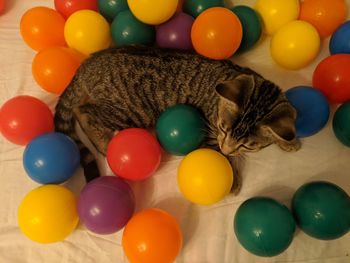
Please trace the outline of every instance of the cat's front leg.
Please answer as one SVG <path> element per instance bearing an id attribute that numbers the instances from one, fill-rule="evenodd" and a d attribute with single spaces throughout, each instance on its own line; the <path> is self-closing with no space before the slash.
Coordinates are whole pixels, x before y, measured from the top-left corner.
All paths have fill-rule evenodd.
<path id="1" fill-rule="evenodd" d="M 233 170 L 234 179 L 233 181 L 233 185 L 231 189 L 231 193 L 235 194 L 233 195 L 237 195 L 239 194 L 242 187 L 242 181 L 241 170 L 242 162 L 239 157 L 227 156 L 229 157 L 227 157 L 230 163 Z"/>

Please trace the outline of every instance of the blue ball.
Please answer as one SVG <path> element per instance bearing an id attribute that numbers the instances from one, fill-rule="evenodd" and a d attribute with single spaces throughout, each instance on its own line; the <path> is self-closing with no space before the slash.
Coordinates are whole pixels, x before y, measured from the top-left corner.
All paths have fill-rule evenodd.
<path id="1" fill-rule="evenodd" d="M 74 141 L 64 134 L 58 133 L 48 133 L 37 137 L 30 142 L 26 147 L 23 156 L 23 162 L 25 170 L 31 179 L 42 184 L 60 184 L 67 180 L 71 177 L 79 166 L 80 158 L 79 150 Z"/>
<path id="2" fill-rule="evenodd" d="M 348 55 L 350 52 L 350 21 L 348 21 L 344 23 L 339 27 L 337 29 L 333 34 L 330 40 L 329 47 L 330 52 L 332 55 L 335 54 L 347 53 Z"/>
<path id="3" fill-rule="evenodd" d="M 325 96 L 318 90 L 308 86 L 298 86 L 288 90 L 285 94 L 287 98 L 297 111 L 296 127 L 297 137 L 301 138 L 310 136 L 315 134 L 321 130 L 326 124 L 329 118 L 330 108 L 327 100 Z"/>

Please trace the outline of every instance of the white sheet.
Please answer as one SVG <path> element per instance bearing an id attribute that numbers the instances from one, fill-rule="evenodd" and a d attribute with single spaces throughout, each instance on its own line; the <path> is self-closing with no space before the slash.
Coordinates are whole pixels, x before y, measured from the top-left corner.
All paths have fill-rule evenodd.
<path id="1" fill-rule="evenodd" d="M 257 257 L 247 252 L 238 242 L 233 231 L 233 217 L 239 205 L 245 200 L 253 196 L 262 195 L 273 197 L 288 205 L 295 190 L 305 182 L 322 179 L 334 182 L 350 194 L 350 149 L 339 143 L 333 134 L 330 120 L 326 127 L 316 135 L 302 140 L 302 149 L 296 153 L 286 153 L 274 146 L 248 156 L 243 171 L 244 184 L 241 193 L 237 196 L 230 195 L 215 205 L 204 207 L 192 204 L 185 200 L 179 192 L 176 183 L 176 169 L 181 158 L 165 156 L 160 169 L 152 178 L 143 183 L 133 184 L 133 188 L 137 197 L 137 210 L 148 207 L 156 207 L 164 209 L 174 215 L 180 221 L 184 237 L 184 246 L 176 262 L 197 263 L 233 263 L 276 262 L 341 263 L 350 262 L 350 234 L 333 241 L 320 241 L 307 236 L 298 230 L 289 249 L 277 257 L 269 258 Z M 96 263 L 127 262 L 121 247 L 121 232 L 112 235 L 100 236 L 89 233 L 81 224 L 76 231 L 64 241 L 48 245 L 40 245 L 29 240 L 21 234 L 17 225 L 17 208 L 24 195 L 37 186 L 25 173 L 22 164 L 22 155 L 24 148 L 10 143 L 0 136 L 0 199 L 2 203 L 0 207 L 0 262 L 5 263 L 41 262 L 58 263 Z M 43 100 L 53 109 L 56 101 L 55 96 L 42 91 L 34 81 L 31 72 L 31 62 L 35 53 L 23 43 L 19 33 L 19 23 L 21 16 L 28 8 L 41 5 L 53 7 L 53 1 L 43 0 L 8 0 L 9 10 L 0 17 L 0 105 L 16 95 L 25 94 L 35 96 Z M 235 58 L 235 62 L 252 68 L 278 84 L 285 90 L 297 85 L 310 85 L 313 70 L 319 61 L 328 55 L 328 40 L 323 41 L 322 51 L 314 62 L 306 68 L 296 71 L 284 70 L 274 64 L 269 55 L 269 38 L 264 38 L 256 48 L 241 56 Z M 81 169 L 66 185 L 78 194 L 84 183 Z M 235 3 L 252 4 L 256 1 L 235 1 Z"/>

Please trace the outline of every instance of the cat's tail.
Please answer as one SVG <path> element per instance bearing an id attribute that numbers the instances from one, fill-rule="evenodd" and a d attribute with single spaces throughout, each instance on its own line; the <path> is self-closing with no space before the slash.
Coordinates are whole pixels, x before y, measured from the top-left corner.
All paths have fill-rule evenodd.
<path id="1" fill-rule="evenodd" d="M 55 131 L 62 133 L 68 136 L 73 139 L 79 148 L 80 152 L 80 161 L 83 168 L 86 181 L 88 182 L 100 176 L 97 164 L 96 159 L 89 149 L 83 144 L 78 135 L 76 131 L 75 126 L 76 120 L 73 111 L 74 108 L 79 106 L 84 98 L 84 93 L 81 87 L 73 80 L 62 94 L 59 99 L 55 109 L 54 119 Z"/>

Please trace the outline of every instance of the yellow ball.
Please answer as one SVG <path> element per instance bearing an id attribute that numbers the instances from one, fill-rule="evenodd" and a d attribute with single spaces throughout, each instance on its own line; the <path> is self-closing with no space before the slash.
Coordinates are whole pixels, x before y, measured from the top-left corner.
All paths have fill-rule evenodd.
<path id="1" fill-rule="evenodd" d="M 131 11 L 137 19 L 147 24 L 156 25 L 160 24 L 165 22 L 173 16 L 176 11 L 178 3 L 178 0 L 128 0 L 128 5 Z"/>
<path id="2" fill-rule="evenodd" d="M 67 43 L 69 47 L 73 48 L 86 55 L 105 49 L 109 47 L 111 43 L 111 38 L 110 27 L 108 23 L 103 16 L 96 12 L 91 10 L 82 10 L 74 13 L 69 17 L 65 24 L 64 31 L 64 36 Z"/>
<path id="3" fill-rule="evenodd" d="M 76 204 L 76 199 L 73 193 L 62 186 L 56 185 L 44 185 L 33 190 L 27 194 L 21 202 L 18 211 L 18 223 L 21 230 L 29 239 L 41 243 L 51 243 L 63 240 L 75 229 L 79 221 Z"/>
<path id="4" fill-rule="evenodd" d="M 291 22 L 284 26 L 275 34 L 271 40 L 270 49 L 272 57 L 279 65 L 288 69 L 296 70 L 304 67 L 314 60 L 318 53 L 320 49 L 320 39 L 319 35 L 317 31 L 312 25 L 307 22 L 298 20 Z"/>
<path id="5" fill-rule="evenodd" d="M 260 15 L 263 21 L 264 27 L 265 32 L 269 35 L 273 34 L 284 25 L 292 21 L 297 19 L 299 15 L 300 6 L 299 5 L 299 0 L 257 0 L 255 8 Z"/>
<path id="6" fill-rule="evenodd" d="M 210 149 L 199 149 L 190 153 L 182 160 L 178 169 L 178 176 L 177 174 L 178 185 L 183 195 L 189 200 L 194 203 L 205 205 L 213 204 L 221 200 L 229 193 L 233 183 L 233 171 L 230 163 L 222 154 Z"/>

